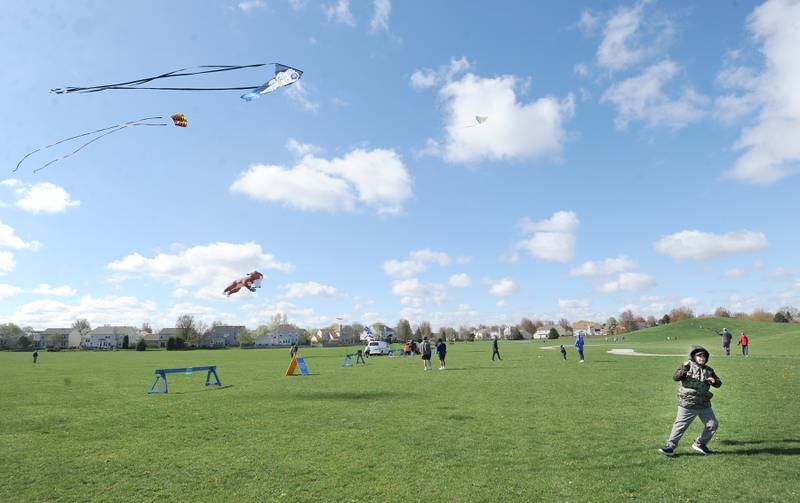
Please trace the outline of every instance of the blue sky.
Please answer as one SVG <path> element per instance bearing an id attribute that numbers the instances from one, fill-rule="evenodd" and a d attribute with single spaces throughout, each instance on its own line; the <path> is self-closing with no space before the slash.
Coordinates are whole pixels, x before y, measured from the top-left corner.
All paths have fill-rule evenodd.
<path id="1" fill-rule="evenodd" d="M 678 305 L 709 313 L 719 306 L 743 312 L 800 304 L 800 268 L 796 227 L 800 117 L 799 2 L 789 0 L 761 2 L 507 2 L 437 2 L 254 0 L 248 1 L 16 2 L 0 12 L 0 47 L 3 124 L 0 128 L 0 163 L 9 169 L 0 178 L 0 319 L 38 328 L 67 325 L 80 316 L 93 323 L 171 326 L 180 314 L 256 327 L 278 312 L 306 328 L 328 326 L 339 316 L 348 322 L 430 321 L 434 326 L 517 322 L 522 318 L 603 320 L 625 309 L 659 317 Z M 279 62 L 304 70 L 301 82 L 248 103 L 237 92 L 108 91 L 94 94 L 53 95 L 49 88 L 116 82 L 198 65 Z M 25 153 L 65 137 L 138 118 L 181 112 L 188 116 L 189 128 L 128 128 L 34 174 L 33 169 L 72 150 L 55 148 L 30 156 L 15 174 L 11 170 Z M 185 79 L 185 86 L 260 85 L 270 72 L 257 69 Z M 224 285 L 255 268 L 266 275 L 261 290 L 223 297 Z"/>

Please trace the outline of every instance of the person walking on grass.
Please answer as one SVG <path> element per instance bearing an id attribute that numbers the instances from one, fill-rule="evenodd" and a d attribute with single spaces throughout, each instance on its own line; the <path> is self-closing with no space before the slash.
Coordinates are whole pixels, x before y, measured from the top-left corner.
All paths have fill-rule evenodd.
<path id="1" fill-rule="evenodd" d="M 497 356 L 498 360 L 502 361 L 502 359 L 500 356 L 498 344 L 499 337 L 495 335 L 493 338 L 492 349 L 493 347 L 492 357 L 492 361 L 496 360 L 495 359 L 495 355 Z"/>
<path id="2" fill-rule="evenodd" d="M 432 352 L 431 345 L 429 341 L 427 336 L 425 336 L 422 341 L 421 348 L 422 359 L 424 364 L 424 370 L 427 371 L 432 369 L 430 359 L 431 361 Z"/>
<path id="3" fill-rule="evenodd" d="M 38 356 L 38 351 L 34 351 L 33 356 L 32 354 L 33 359 L 33 363 L 36 364 L 39 354 Z"/>
<path id="4" fill-rule="evenodd" d="M 741 332 L 737 345 L 741 346 L 742 352 L 743 357 L 749 357 L 749 339 L 745 332 Z"/>
<path id="5" fill-rule="evenodd" d="M 730 345 L 732 338 L 732 334 L 724 327 L 721 332 L 717 332 L 718 335 L 722 337 L 722 346 L 726 356 L 730 356 Z"/>
<path id="6" fill-rule="evenodd" d="M 290 351 L 290 358 L 294 358 L 298 351 L 299 350 L 298 347 L 297 343 L 293 343 L 291 346 Z"/>
<path id="7" fill-rule="evenodd" d="M 567 352 L 563 344 L 561 345 L 560 346 L 560 352 L 562 356 L 565 361 L 567 360 Z"/>
<path id="8" fill-rule="evenodd" d="M 717 429 L 719 424 L 711 407 L 711 399 L 713 395 L 710 391 L 710 387 L 719 388 L 723 383 L 710 366 L 706 365 L 710 355 L 708 351 L 702 346 L 692 346 L 689 353 L 689 360 L 682 364 L 673 374 L 673 380 L 679 381 L 678 392 L 679 405 L 677 414 L 669 438 L 659 452 L 671 458 L 681 438 L 694 419 L 699 416 L 704 426 L 702 432 L 696 439 L 692 446 L 694 450 L 704 455 L 708 455 L 712 452 L 707 446 Z"/>
<path id="9" fill-rule="evenodd" d="M 436 350 L 440 361 L 440 365 L 439 369 L 443 371 L 446 367 L 446 358 L 447 348 L 446 344 L 442 338 L 438 338 L 436 345 Z"/>
<path id="10" fill-rule="evenodd" d="M 576 337 L 576 339 L 575 346 L 579 354 L 579 363 L 583 363 L 584 361 L 584 350 L 583 352 L 584 344 L 584 340 L 583 335 L 579 333 Z"/>

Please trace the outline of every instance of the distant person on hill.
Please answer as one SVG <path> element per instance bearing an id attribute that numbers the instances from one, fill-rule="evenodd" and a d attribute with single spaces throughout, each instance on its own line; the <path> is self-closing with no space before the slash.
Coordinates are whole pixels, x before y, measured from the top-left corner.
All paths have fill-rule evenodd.
<path id="1" fill-rule="evenodd" d="M 582 334 L 578 334 L 576 338 L 575 346 L 579 354 L 579 362 L 582 363 L 584 362 L 584 338 Z"/>
<path id="2" fill-rule="evenodd" d="M 682 364 L 673 374 L 673 379 L 680 382 L 678 389 L 679 405 L 677 415 L 668 440 L 659 451 L 666 456 L 671 457 L 681 438 L 694 419 L 699 416 L 704 425 L 702 432 L 692 445 L 694 450 L 704 455 L 712 454 L 707 446 L 718 427 L 718 422 L 711 407 L 711 399 L 713 395 L 710 391 L 710 387 L 719 388 L 723 383 L 711 367 L 706 365 L 710 355 L 706 349 L 700 346 L 692 346 L 689 355 L 689 360 Z"/>
<path id="3" fill-rule="evenodd" d="M 445 343 L 442 338 L 438 338 L 436 345 L 436 349 L 440 362 L 440 370 L 444 370 L 446 367 L 446 359 L 447 347 Z"/>
<path id="4" fill-rule="evenodd" d="M 36 364 L 38 359 L 38 351 L 34 351 L 33 356 L 32 354 L 33 359 L 33 363 Z"/>
<path id="5" fill-rule="evenodd" d="M 422 359 L 424 364 L 424 371 L 432 370 L 430 360 L 431 360 L 432 352 L 431 346 L 427 336 L 426 335 L 423 339 L 421 346 Z"/>
<path id="6" fill-rule="evenodd" d="M 502 359 L 500 356 L 498 344 L 499 337 L 497 336 L 493 336 L 492 349 L 493 349 L 492 356 L 492 361 L 496 360 L 495 359 L 495 355 L 497 356 L 498 360 L 502 361 Z"/>
<path id="7" fill-rule="evenodd" d="M 741 332 L 737 345 L 741 346 L 743 356 L 748 357 L 749 355 L 749 339 L 745 332 Z"/>
<path id="8" fill-rule="evenodd" d="M 732 338 L 732 334 L 724 327 L 721 332 L 717 332 L 718 335 L 722 337 L 722 347 L 725 352 L 726 356 L 730 356 L 730 346 Z"/>
<path id="9" fill-rule="evenodd" d="M 564 360 L 567 360 L 567 352 L 563 344 L 561 345 L 560 346 L 560 352 Z"/>

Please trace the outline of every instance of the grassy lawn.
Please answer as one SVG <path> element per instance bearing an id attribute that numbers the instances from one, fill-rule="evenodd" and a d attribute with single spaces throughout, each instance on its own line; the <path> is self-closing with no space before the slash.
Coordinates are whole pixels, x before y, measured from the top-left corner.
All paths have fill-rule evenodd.
<path id="1" fill-rule="evenodd" d="M 572 339 L 557 341 L 569 349 L 568 361 L 541 342 L 500 342 L 503 362 L 492 362 L 490 342 L 449 343 L 448 370 L 424 372 L 419 357 L 373 357 L 363 366 L 342 368 L 343 355 L 354 348 L 301 349 L 313 376 L 284 377 L 288 350 L 146 351 L 40 353 L 40 362 L 33 366 L 30 353 L 0 353 L 0 501 L 151 501 L 157 499 L 191 501 L 538 501 L 798 501 L 800 464 L 800 325 L 702 319 L 639 331 L 618 344 L 587 338 L 586 363 L 578 364 Z M 721 427 L 709 447 L 716 453 L 707 458 L 693 452 L 689 445 L 701 426 L 693 424 L 672 460 L 657 453 L 669 433 L 676 410 L 676 386 L 670 376 L 695 342 L 711 350 L 710 364 L 724 381 L 712 402 Z M 216 364 L 224 388 L 203 387 L 204 374 L 170 375 L 170 394 L 146 395 L 155 368 Z M 724 326 L 735 334 L 731 358 L 721 357 L 720 338 L 707 329 Z M 751 357 L 743 358 L 734 344 L 741 329 L 751 336 Z M 674 356 L 635 357 L 607 354 L 614 347 Z"/>

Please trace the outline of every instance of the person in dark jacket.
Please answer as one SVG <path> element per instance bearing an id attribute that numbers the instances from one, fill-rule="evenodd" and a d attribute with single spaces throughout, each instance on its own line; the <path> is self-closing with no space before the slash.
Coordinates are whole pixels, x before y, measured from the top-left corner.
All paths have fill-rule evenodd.
<path id="1" fill-rule="evenodd" d="M 492 345 L 493 350 L 492 355 L 492 361 L 496 360 L 495 359 L 495 354 L 499 360 L 502 361 L 502 359 L 500 356 L 498 345 L 499 337 L 494 335 Z"/>
<path id="2" fill-rule="evenodd" d="M 730 356 L 730 346 L 732 338 L 732 334 L 724 327 L 721 332 L 717 332 L 718 335 L 722 337 L 722 347 L 725 352 L 726 356 Z"/>
<path id="3" fill-rule="evenodd" d="M 658 450 L 663 454 L 671 457 L 681 438 L 694 419 L 699 416 L 704 426 L 703 430 L 692 446 L 694 450 L 704 455 L 712 454 L 707 446 L 717 429 L 719 424 L 711 407 L 711 399 L 713 395 L 710 391 L 710 387 L 719 388 L 723 383 L 710 366 L 706 365 L 710 355 L 708 351 L 702 346 L 693 346 L 689 353 L 689 360 L 682 364 L 673 374 L 673 380 L 679 381 L 678 392 L 679 405 L 677 415 L 668 440 L 663 447 Z"/>
<path id="4" fill-rule="evenodd" d="M 438 338 L 436 345 L 436 349 L 440 362 L 440 370 L 444 370 L 446 367 L 446 359 L 447 347 L 445 343 L 442 338 Z"/>
<path id="5" fill-rule="evenodd" d="M 430 370 L 432 369 L 430 361 L 432 354 L 431 346 L 427 336 L 423 338 L 421 346 L 421 352 L 422 358 L 424 365 L 424 370 Z"/>
<path id="6" fill-rule="evenodd" d="M 567 360 L 567 352 L 563 344 L 561 345 L 560 346 L 560 352 L 564 360 Z"/>
<path id="7" fill-rule="evenodd" d="M 32 354 L 34 364 L 37 363 L 38 355 L 38 351 L 34 351 L 33 356 Z"/>

